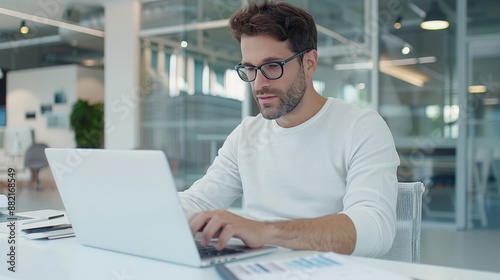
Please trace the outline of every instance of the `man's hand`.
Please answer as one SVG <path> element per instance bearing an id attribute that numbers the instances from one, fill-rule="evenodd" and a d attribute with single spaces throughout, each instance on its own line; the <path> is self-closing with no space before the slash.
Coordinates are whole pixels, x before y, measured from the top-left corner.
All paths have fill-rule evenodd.
<path id="1" fill-rule="evenodd" d="M 316 218 L 296 220 L 268 222 L 260 222 L 244 218 L 224 210 L 215 210 L 196 213 L 190 217 L 189 222 L 193 236 L 198 232 L 202 231 L 202 236 L 201 245 L 207 245 L 212 238 L 219 238 L 216 248 L 221 251 L 232 237 L 241 239 L 248 247 L 255 248 L 261 247 L 268 243 L 287 248 L 301 250 L 332 251 L 343 254 L 351 254 L 355 248 L 356 240 L 356 230 L 350 218 L 344 214 L 332 214 Z"/>
<path id="2" fill-rule="evenodd" d="M 193 236 L 200 231 L 202 232 L 202 236 L 201 245 L 207 245 L 212 238 L 218 237 L 218 241 L 216 245 L 216 250 L 222 250 L 228 242 L 230 238 L 235 237 L 240 239 L 249 247 L 254 248 L 258 248 L 265 245 L 264 239 L 266 227 L 265 223 L 247 219 L 232 213 L 225 210 L 212 210 L 193 214 L 189 219 L 189 223 Z"/>

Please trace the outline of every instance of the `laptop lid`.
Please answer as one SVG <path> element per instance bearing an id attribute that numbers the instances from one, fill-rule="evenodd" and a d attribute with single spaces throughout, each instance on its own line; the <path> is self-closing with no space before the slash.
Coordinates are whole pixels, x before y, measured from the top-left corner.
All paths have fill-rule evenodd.
<path id="1" fill-rule="evenodd" d="M 263 250 L 252 250 L 248 253 L 239 253 L 232 256 L 213 257 L 207 260 L 201 259 L 189 227 L 186 215 L 180 203 L 172 174 L 165 155 L 162 151 L 79 149 L 65 149 L 47 148 L 45 152 L 54 178 L 66 211 L 75 232 L 77 240 L 84 245 L 192 266 L 204 266 L 250 256 L 266 253 L 275 248 L 267 247 Z"/>

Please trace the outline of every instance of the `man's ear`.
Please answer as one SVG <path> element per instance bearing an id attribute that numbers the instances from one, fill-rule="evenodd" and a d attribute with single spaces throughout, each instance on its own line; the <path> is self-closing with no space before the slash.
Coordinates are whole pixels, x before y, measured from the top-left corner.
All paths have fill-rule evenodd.
<path id="1" fill-rule="evenodd" d="M 315 72 L 317 67 L 318 61 L 318 55 L 317 50 L 313 49 L 314 50 L 311 50 L 304 55 L 304 62 L 305 70 L 308 74 L 309 72 L 311 77 Z"/>

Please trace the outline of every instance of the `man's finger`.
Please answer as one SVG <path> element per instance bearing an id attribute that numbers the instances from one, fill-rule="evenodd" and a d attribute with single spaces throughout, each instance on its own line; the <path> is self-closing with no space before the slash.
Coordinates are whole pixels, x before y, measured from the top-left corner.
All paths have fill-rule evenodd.
<path id="1" fill-rule="evenodd" d="M 230 224 L 226 224 L 222 230 L 220 232 L 218 237 L 218 241 L 216 245 L 216 249 L 218 250 L 222 250 L 227 244 L 231 237 L 232 238 L 234 235 L 234 230 L 233 225 L 229 223 Z"/>
<path id="2" fill-rule="evenodd" d="M 207 221 L 203 230 L 202 239 L 202 244 L 205 245 L 209 243 L 212 238 L 218 237 L 226 222 L 223 218 L 216 214 L 215 215 L 211 215 L 210 220 Z"/>
<path id="3" fill-rule="evenodd" d="M 210 217 L 211 216 L 204 214 L 206 213 L 196 213 L 198 214 L 193 214 L 189 221 L 189 225 L 193 236 L 198 232 L 203 231 L 206 224 L 209 221 Z"/>

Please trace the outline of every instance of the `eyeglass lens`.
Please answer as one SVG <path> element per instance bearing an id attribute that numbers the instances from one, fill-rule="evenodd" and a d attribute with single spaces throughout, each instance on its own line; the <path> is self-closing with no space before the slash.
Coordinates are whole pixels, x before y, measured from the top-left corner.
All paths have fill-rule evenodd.
<path id="1" fill-rule="evenodd" d="M 251 81 L 255 79 L 256 77 L 257 71 L 260 67 L 260 69 L 265 77 L 269 79 L 277 79 L 281 77 L 282 75 L 283 70 L 282 66 L 278 63 L 274 62 L 270 62 L 270 63 L 265 64 L 258 68 L 253 66 L 245 67 L 245 66 L 238 68 L 238 73 L 241 78 L 245 81 Z"/>

